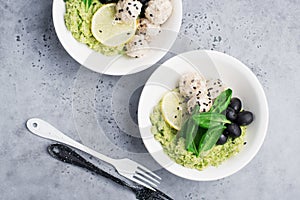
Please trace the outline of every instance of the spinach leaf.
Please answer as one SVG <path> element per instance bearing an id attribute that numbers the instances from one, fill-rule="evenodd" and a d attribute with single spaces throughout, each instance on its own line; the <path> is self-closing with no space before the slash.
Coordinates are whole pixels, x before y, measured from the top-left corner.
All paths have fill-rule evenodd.
<path id="1" fill-rule="evenodd" d="M 209 112 L 211 112 L 222 113 L 228 106 L 230 102 L 232 94 L 232 90 L 230 89 L 226 89 L 228 90 L 223 91 L 215 100 Z"/>
<path id="2" fill-rule="evenodd" d="M 225 115 L 219 113 L 203 112 L 205 113 L 200 113 L 192 117 L 196 124 L 198 124 L 200 127 L 208 129 L 211 127 L 212 127 L 227 123 L 232 123 L 228 120 L 227 120 Z"/>
<path id="3" fill-rule="evenodd" d="M 194 142 L 195 137 L 196 138 L 199 127 L 192 118 L 193 117 L 189 117 L 186 122 L 185 136 L 185 148 L 189 151 L 195 153 L 197 155 L 198 153 L 196 145 Z M 199 113 L 200 106 L 198 105 L 196 105 L 193 111 L 191 116 L 195 115 L 195 114 Z"/>
<path id="4" fill-rule="evenodd" d="M 188 125 L 188 122 L 189 118 L 187 119 L 183 122 L 183 124 L 177 134 L 178 137 L 182 137 L 185 138 Z"/>
<path id="5" fill-rule="evenodd" d="M 178 136 L 185 138 L 188 126 L 189 120 L 191 120 L 191 117 L 192 116 L 198 113 L 199 113 L 200 106 L 198 105 L 196 105 L 191 115 L 191 116 L 190 116 L 185 120 L 180 129 L 178 133 Z"/>
<path id="6" fill-rule="evenodd" d="M 198 130 L 198 126 L 194 121 L 190 119 L 189 121 L 188 119 L 188 125 L 186 133 L 186 137 L 185 144 L 186 149 L 195 153 L 196 149 L 195 147 L 194 140 L 196 136 Z"/>
<path id="7" fill-rule="evenodd" d="M 83 4 L 84 2 L 85 8 L 85 10 L 87 13 L 91 5 L 93 0 L 82 0 Z"/>
<path id="8" fill-rule="evenodd" d="M 216 143 L 221 135 L 222 135 L 223 130 L 226 128 L 224 125 L 219 125 L 217 126 L 216 126 L 209 128 L 205 134 L 202 137 L 200 141 L 198 151 L 200 155 L 201 153 L 201 152 L 210 150 Z"/>

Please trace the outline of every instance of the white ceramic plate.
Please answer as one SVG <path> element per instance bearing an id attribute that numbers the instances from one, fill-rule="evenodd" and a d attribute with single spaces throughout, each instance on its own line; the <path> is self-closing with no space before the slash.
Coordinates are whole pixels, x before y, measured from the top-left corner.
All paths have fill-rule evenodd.
<path id="1" fill-rule="evenodd" d="M 264 140 L 267 130 L 269 115 L 267 101 L 262 87 L 258 80 L 248 67 L 236 59 L 228 55 L 214 51 L 190 51 L 171 58 L 163 64 L 151 75 L 144 88 L 140 98 L 138 113 L 138 119 L 141 136 L 146 147 L 149 152 L 158 163 L 163 167 L 174 174 L 187 179 L 202 181 L 215 180 L 223 178 L 232 174 L 243 168 L 256 154 L 260 148 Z M 233 89 L 233 96 L 238 96 L 242 101 L 244 109 L 253 111 L 255 119 L 248 127 L 246 137 L 247 143 L 240 153 L 226 161 L 217 167 L 210 167 L 200 171 L 184 167 L 174 162 L 163 151 L 161 144 L 155 140 L 151 131 L 151 123 L 149 117 L 154 107 L 166 92 L 176 87 L 179 79 L 182 74 L 193 71 L 199 71 L 207 78 L 220 78 L 229 87 Z"/>
<path id="2" fill-rule="evenodd" d="M 148 54 L 141 58 L 136 59 L 118 55 L 114 56 L 106 56 L 91 49 L 88 46 L 77 41 L 66 28 L 64 20 L 65 8 L 65 4 L 63 0 L 53 0 L 53 4 L 52 13 L 54 26 L 58 37 L 61 43 L 68 53 L 78 62 L 82 65 L 96 72 L 111 75 L 122 75 L 134 73 L 144 70 L 157 62 L 167 53 L 175 41 L 181 25 L 182 17 L 182 0 L 171 0 L 173 7 L 173 12 L 167 22 L 162 25 L 162 31 L 149 45 L 151 49 Z"/>

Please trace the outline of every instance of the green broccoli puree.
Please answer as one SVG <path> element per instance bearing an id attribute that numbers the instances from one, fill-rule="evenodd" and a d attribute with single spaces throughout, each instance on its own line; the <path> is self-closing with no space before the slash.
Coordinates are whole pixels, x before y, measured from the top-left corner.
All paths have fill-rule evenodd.
<path id="1" fill-rule="evenodd" d="M 202 170 L 209 166 L 219 166 L 222 162 L 235 155 L 239 152 L 244 145 L 245 135 L 246 131 L 245 127 L 242 127 L 242 132 L 241 136 L 233 140 L 230 137 L 224 145 L 215 145 L 206 155 L 198 157 L 185 149 L 185 139 L 181 138 L 177 139 L 176 137 L 177 131 L 169 126 L 164 120 L 162 115 L 160 102 L 154 109 L 150 116 L 150 118 L 152 125 L 151 131 L 154 135 L 155 139 L 160 142 L 166 154 L 177 163 L 183 166 L 190 168 L 194 168 L 198 170 Z"/>
<path id="2" fill-rule="evenodd" d="M 91 6 L 86 11 L 85 5 L 82 0 L 69 0 L 65 2 L 66 8 L 66 12 L 64 16 L 66 26 L 76 40 L 87 45 L 92 49 L 96 51 L 105 55 L 111 55 L 122 54 L 123 52 L 124 45 L 119 46 L 115 47 L 109 47 L 102 44 L 95 39 L 92 34 L 91 29 L 91 22 L 93 15 L 102 5 L 98 0 L 92 0 Z"/>

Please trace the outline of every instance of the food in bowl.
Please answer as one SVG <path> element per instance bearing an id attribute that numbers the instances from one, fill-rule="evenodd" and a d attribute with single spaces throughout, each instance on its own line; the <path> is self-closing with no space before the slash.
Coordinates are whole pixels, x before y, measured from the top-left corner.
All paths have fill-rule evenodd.
<path id="1" fill-rule="evenodd" d="M 66 26 L 76 40 L 85 44 L 92 49 L 107 56 L 120 54 L 135 58 L 143 57 L 147 52 L 149 42 L 155 39 L 155 36 L 159 34 L 161 30 L 161 25 L 165 23 L 172 14 L 172 5 L 170 0 L 65 0 L 66 12 L 64 17 Z"/>
<path id="2" fill-rule="evenodd" d="M 237 97 L 232 97 L 232 89 L 226 86 L 220 79 L 214 80 L 207 80 L 201 74 L 193 72 L 185 74 L 181 77 L 176 88 L 166 93 L 154 108 L 150 116 L 152 126 L 151 131 L 154 135 L 155 139 L 160 142 L 166 154 L 177 163 L 186 167 L 202 170 L 209 166 L 219 166 L 221 163 L 237 154 L 246 144 L 245 138 L 247 130 L 246 128 L 253 120 L 253 113 L 242 109 L 242 101 Z"/>

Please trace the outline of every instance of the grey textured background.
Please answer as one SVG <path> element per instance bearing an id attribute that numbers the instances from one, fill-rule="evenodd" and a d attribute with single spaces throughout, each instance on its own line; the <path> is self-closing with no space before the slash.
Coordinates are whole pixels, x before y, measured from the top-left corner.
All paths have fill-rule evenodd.
<path id="1" fill-rule="evenodd" d="M 78 140 L 86 137 L 81 130 L 85 122 L 84 117 L 88 112 L 72 107 L 72 98 L 80 103 L 80 96 L 84 96 L 85 89 L 90 87 L 96 96 L 91 98 L 96 102 L 96 118 L 111 142 L 104 153 L 114 157 L 121 157 L 134 152 L 146 152 L 140 139 L 126 135 L 118 126 L 118 119 L 122 124 L 122 116 L 125 120 L 126 115 L 122 115 L 120 107 L 110 102 L 121 78 L 96 74 L 83 68 L 67 54 L 59 42 L 54 30 L 51 13 L 52 0 L 26 0 L 22 1 L 0 0 L 0 17 L 1 21 L 0 32 L 0 144 L 0 199 L 7 200 L 22 199 L 27 200 L 62 199 L 135 199 L 133 194 L 104 178 L 96 176 L 79 168 L 62 163 L 51 158 L 46 151 L 46 146 L 52 142 L 34 136 L 27 131 L 24 124 L 29 117 L 40 117 L 50 122 L 65 133 Z M 300 158 L 300 137 L 298 125 L 300 120 L 300 95 L 298 83 L 300 72 L 300 0 L 232 0 L 216 1 L 183 0 L 183 22 L 179 36 L 190 38 L 198 42 L 200 49 L 212 49 L 228 53 L 244 62 L 257 76 L 264 88 L 269 102 L 270 120 L 267 137 L 259 153 L 244 169 L 229 177 L 221 180 L 208 182 L 194 182 L 177 177 L 162 169 L 156 172 L 163 178 L 161 189 L 176 199 L 300 199 L 300 178 L 299 174 Z M 129 110 L 135 120 L 140 88 L 130 97 Z M 144 83 L 155 67 L 131 78 L 139 78 L 140 83 Z M 91 159 L 104 169 L 114 173 L 111 167 Z M 116 145 L 125 150 L 121 152 L 115 150 Z M 83 108 L 88 108 L 88 102 L 83 102 Z M 93 82 L 85 77 L 94 77 Z M 91 143 L 84 141 L 88 145 L 98 145 Z M 126 93 L 126 84 L 123 88 Z"/>

